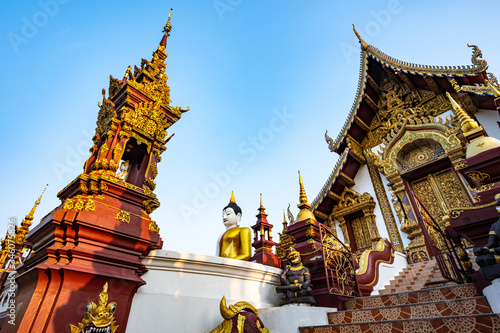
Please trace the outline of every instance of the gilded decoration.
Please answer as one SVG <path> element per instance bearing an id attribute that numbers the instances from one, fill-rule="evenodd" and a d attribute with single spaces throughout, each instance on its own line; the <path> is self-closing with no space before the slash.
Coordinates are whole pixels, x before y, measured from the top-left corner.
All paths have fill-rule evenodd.
<path id="1" fill-rule="evenodd" d="M 456 151 L 462 152 L 462 144 L 457 135 L 460 130 L 459 125 L 451 118 L 447 118 L 444 122 L 438 115 L 437 119 L 431 116 L 422 118 L 405 118 L 401 116 L 399 121 L 388 136 L 383 139 L 384 146 L 382 147 L 383 153 L 379 152 L 382 158 L 381 164 L 382 172 L 386 175 L 398 171 L 399 159 L 400 152 L 404 151 L 404 147 L 418 140 L 424 140 L 424 142 L 434 142 L 440 146 L 448 156 L 451 153 L 455 154 Z M 436 149 L 433 155 L 437 154 Z"/>
<path id="2" fill-rule="evenodd" d="M 155 138 L 162 142 L 165 140 L 167 134 L 166 129 L 169 125 L 160 103 L 148 102 L 140 102 L 134 109 L 126 107 L 121 109 L 121 116 L 127 123 L 131 125 L 142 134 L 148 137 Z"/>
<path id="3" fill-rule="evenodd" d="M 90 195 L 78 195 L 74 197 L 66 199 L 64 202 L 63 207 L 64 210 L 91 211 L 95 211 L 95 207 L 94 196 Z"/>
<path id="4" fill-rule="evenodd" d="M 441 228 L 444 228 L 442 220 L 448 210 L 459 207 L 469 207 L 471 204 L 458 179 L 451 168 L 432 174 L 430 174 L 418 180 L 412 182 L 411 186 L 416 195 L 427 209 Z"/>
<path id="5" fill-rule="evenodd" d="M 409 151 L 403 158 L 402 163 L 402 171 L 410 170 L 423 164 L 439 158 L 445 155 L 445 152 L 441 146 L 436 142 L 430 142 L 423 146 L 418 147 Z"/>
<path id="6" fill-rule="evenodd" d="M 99 109 L 98 116 L 96 124 L 97 125 L 96 130 L 96 134 L 103 136 L 110 130 L 113 120 L 117 115 L 115 110 L 115 106 L 113 102 L 105 98 L 105 89 L 102 89 L 103 100 L 101 105 L 100 101 L 98 104 Z"/>
<path id="7" fill-rule="evenodd" d="M 292 236 L 285 233 L 283 234 L 279 233 L 280 239 L 279 243 L 275 245 L 276 255 L 277 257 L 281 259 L 285 259 L 287 250 L 296 245 L 296 239 Z"/>
<path id="8" fill-rule="evenodd" d="M 471 171 L 465 173 L 467 176 L 479 183 L 482 183 L 489 180 L 490 178 L 490 176 L 488 174 L 477 171 Z"/>
<path id="9" fill-rule="evenodd" d="M 486 61 L 481 58 L 481 53 L 477 46 L 473 49 L 472 66 L 429 66 L 410 63 L 398 60 L 382 52 L 375 47 L 364 43 L 361 52 L 361 66 L 359 76 L 358 86 L 354 102 L 343 128 L 339 133 L 336 139 L 331 146 L 332 150 L 336 151 L 344 140 L 355 119 L 366 90 L 367 80 L 368 82 L 370 77 L 367 70 L 368 64 L 368 60 L 371 58 L 378 62 L 390 73 L 395 77 L 396 72 L 403 81 L 406 74 L 414 74 L 431 77 L 434 76 L 463 76 L 476 75 L 484 71 L 487 67 Z M 441 107 L 444 101 L 443 96 L 435 96 L 434 91 L 429 91 L 424 96 L 420 88 L 416 94 L 411 84 L 403 87 L 405 92 L 412 91 L 412 97 L 423 105 L 430 111 L 434 110 L 438 114 L 447 110 Z M 406 96 L 399 96 L 397 91 L 389 97 L 396 97 L 403 102 L 406 102 Z M 377 146 L 376 140 L 374 140 L 368 145 L 363 148 L 371 148 Z M 384 87 L 383 80 L 380 86 Z M 429 93 L 432 97 L 428 98 Z M 384 136 L 384 133 L 378 136 Z M 376 128 L 372 126 L 372 129 Z"/>
<path id="10" fill-rule="evenodd" d="M 75 326 L 70 324 L 71 333 L 99 333 L 97 332 L 115 333 L 119 327 L 116 323 L 114 315 L 117 308 L 117 303 L 115 302 L 108 303 L 108 283 L 106 282 L 103 287 L 102 291 L 99 295 L 99 299 L 97 304 L 91 301 L 87 305 L 85 308 L 85 313 L 82 321 Z"/>
<path id="11" fill-rule="evenodd" d="M 384 220 L 389 236 L 391 244 L 393 245 L 395 250 L 402 253 L 405 253 L 401 238 L 395 218 L 392 211 L 390 203 L 377 167 L 377 162 L 380 162 L 377 156 L 369 150 L 365 150 L 364 154 L 366 158 L 369 173 L 375 192 Z"/>
<path id="12" fill-rule="evenodd" d="M 151 220 L 149 224 L 148 230 L 156 233 L 159 234 L 160 229 L 155 221 Z"/>
<path id="13" fill-rule="evenodd" d="M 122 210 L 120 210 L 116 216 L 115 219 L 121 222 L 128 223 L 130 223 L 130 213 Z"/>
<path id="14" fill-rule="evenodd" d="M 380 236 L 375 221 L 375 217 L 373 213 L 375 206 L 375 201 L 367 192 L 362 195 L 351 189 L 345 188 L 341 196 L 341 199 L 337 205 L 333 208 L 332 213 L 333 217 L 341 222 L 341 227 L 343 231 L 345 239 L 348 240 L 349 238 L 345 228 L 346 221 L 349 221 L 355 239 L 348 242 L 356 244 L 357 249 L 364 248 L 376 243 L 380 238 Z M 355 213 L 363 215 L 357 218 L 347 218 L 345 217 Z"/>

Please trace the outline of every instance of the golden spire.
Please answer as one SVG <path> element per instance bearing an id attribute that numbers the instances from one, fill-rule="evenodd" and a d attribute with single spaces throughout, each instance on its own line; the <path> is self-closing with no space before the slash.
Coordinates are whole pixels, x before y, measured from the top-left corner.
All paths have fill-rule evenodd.
<path id="1" fill-rule="evenodd" d="M 262 197 L 262 193 L 260 193 L 260 208 L 263 209 L 264 207 L 263 206 Z"/>
<path id="2" fill-rule="evenodd" d="M 467 114 L 462 108 L 452 97 L 447 91 L 446 95 L 450 101 L 453 109 L 456 115 L 459 119 L 462 129 L 464 133 L 468 132 L 479 127 L 479 126 L 476 121 L 475 121 L 467 115 Z"/>
<path id="3" fill-rule="evenodd" d="M 300 193 L 299 197 L 300 203 L 296 206 L 301 209 L 298 214 L 296 220 L 296 222 L 302 221 L 308 219 L 315 221 L 316 220 L 313 213 L 309 210 L 311 207 L 307 201 L 308 201 L 304 188 L 301 177 L 300 170 L 299 171 L 299 177 Z"/>
<path id="4" fill-rule="evenodd" d="M 41 200 L 42 197 L 48 185 L 49 184 L 47 184 L 39 198 L 36 201 L 33 207 L 30 212 L 25 218 L 25 220 L 33 221 L 35 211 L 38 205 L 40 204 Z"/>
<path id="5" fill-rule="evenodd" d="M 172 26 L 171 25 L 171 17 L 173 9 L 172 7 L 170 12 L 168 20 L 164 27 L 163 32 L 169 34 L 171 30 Z"/>
<path id="6" fill-rule="evenodd" d="M 308 200 L 303 184 L 301 177 L 300 170 L 298 171 L 299 177 L 299 181 L 300 189 L 299 200 L 300 204 L 298 205 L 300 209 L 300 206 L 305 204 L 308 205 Z"/>
<path id="7" fill-rule="evenodd" d="M 487 80 L 487 83 L 490 89 L 490 90 L 496 98 L 500 97 L 500 92 L 495 86 L 491 84 L 489 80 Z"/>
<path id="8" fill-rule="evenodd" d="M 369 45 L 363 40 L 357 31 L 354 24 L 353 25 L 353 29 L 356 36 L 358 38 L 361 45 L 364 50 L 366 50 L 367 49 Z"/>
<path id="9" fill-rule="evenodd" d="M 230 203 L 237 203 L 235 201 L 234 192 L 232 191 L 230 199 Z"/>

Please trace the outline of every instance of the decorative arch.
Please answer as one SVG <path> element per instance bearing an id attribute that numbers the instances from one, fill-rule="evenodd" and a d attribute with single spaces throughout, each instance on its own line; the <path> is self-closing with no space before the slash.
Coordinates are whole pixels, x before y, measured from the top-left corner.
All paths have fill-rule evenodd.
<path id="1" fill-rule="evenodd" d="M 457 150 L 462 152 L 462 146 L 460 141 L 454 133 L 447 137 L 443 132 L 436 130 L 406 130 L 406 128 L 401 137 L 385 148 L 384 154 L 384 158 L 382 162 L 383 173 L 387 175 L 399 171 L 397 167 L 402 165 L 398 161 L 398 156 L 401 156 L 401 152 L 405 152 L 408 151 L 407 147 L 412 145 L 415 142 L 422 140 L 426 140 L 430 142 L 438 143 L 444 151 L 445 155 L 450 157 L 456 155 Z"/>

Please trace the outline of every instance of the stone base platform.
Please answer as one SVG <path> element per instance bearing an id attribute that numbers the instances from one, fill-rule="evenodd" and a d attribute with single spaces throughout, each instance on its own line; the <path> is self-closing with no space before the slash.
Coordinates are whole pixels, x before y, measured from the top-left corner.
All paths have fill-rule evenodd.
<path id="1" fill-rule="evenodd" d="M 146 281 L 146 285 L 140 287 L 133 299 L 126 332 L 130 333 L 141 332 L 209 332 L 223 321 L 220 311 L 220 303 L 222 296 L 226 296 L 226 306 L 241 301 L 245 301 L 251 304 L 260 311 L 264 308 L 273 308 L 279 304 L 280 295 L 274 292 L 274 287 L 279 285 L 279 276 L 281 269 L 254 263 L 225 258 L 201 255 L 164 250 L 152 251 L 143 261 L 148 270 L 142 277 Z M 263 319 L 264 324 L 268 327 L 267 320 Z"/>

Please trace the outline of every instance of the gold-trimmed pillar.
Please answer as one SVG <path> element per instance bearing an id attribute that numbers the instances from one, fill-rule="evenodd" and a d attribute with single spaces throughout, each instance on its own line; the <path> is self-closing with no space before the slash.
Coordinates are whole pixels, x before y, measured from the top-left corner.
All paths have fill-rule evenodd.
<path id="1" fill-rule="evenodd" d="M 390 241 L 396 251 L 403 253 L 406 253 L 403 245 L 401 236 L 398 229 L 397 224 L 392 211 L 379 171 L 375 164 L 375 160 L 376 156 L 370 151 L 365 151 L 366 160 L 369 173 L 382 214 L 389 236 Z"/>

